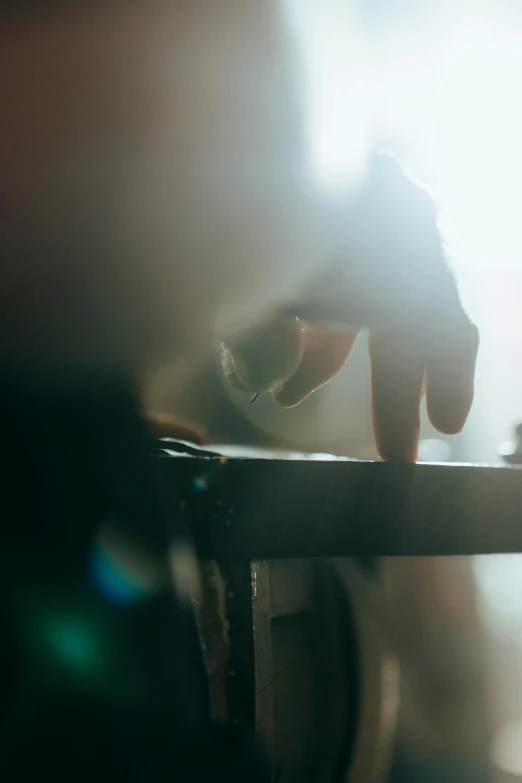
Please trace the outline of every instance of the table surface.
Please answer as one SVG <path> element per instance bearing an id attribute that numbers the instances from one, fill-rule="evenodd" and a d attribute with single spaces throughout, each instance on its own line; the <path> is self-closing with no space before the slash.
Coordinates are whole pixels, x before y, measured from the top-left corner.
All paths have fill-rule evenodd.
<path id="1" fill-rule="evenodd" d="M 163 454 L 153 458 L 154 473 L 161 486 L 166 505 L 166 516 L 182 515 L 190 528 L 199 553 L 203 557 L 259 559 L 348 556 L 461 555 L 522 552 L 522 472 L 519 468 L 447 464 L 388 464 L 332 458 L 326 459 L 266 452 L 266 459 L 229 457 L 169 456 Z"/>

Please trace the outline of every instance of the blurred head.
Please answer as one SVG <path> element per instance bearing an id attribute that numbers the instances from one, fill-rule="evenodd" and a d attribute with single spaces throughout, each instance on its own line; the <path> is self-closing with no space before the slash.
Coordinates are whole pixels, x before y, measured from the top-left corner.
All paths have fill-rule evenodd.
<path id="1" fill-rule="evenodd" d="M 0 172 L 3 269 L 0 280 L 2 332 L 13 350 L 68 362 L 133 362 L 191 351 L 217 333 L 256 318 L 269 302 L 282 298 L 316 266 L 318 255 L 306 231 L 311 201 L 302 139 L 299 62 L 277 0 L 164 0 L 108 2 L 54 3 L 3 15 L 0 24 Z"/>

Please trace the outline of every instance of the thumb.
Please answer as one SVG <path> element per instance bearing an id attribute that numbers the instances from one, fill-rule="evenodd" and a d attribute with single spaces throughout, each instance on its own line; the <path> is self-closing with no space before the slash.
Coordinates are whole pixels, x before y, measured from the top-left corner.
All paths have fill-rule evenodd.
<path id="1" fill-rule="evenodd" d="M 348 359 L 357 339 L 358 331 L 341 331 L 315 324 L 306 326 L 303 332 L 303 355 L 299 366 L 293 375 L 282 385 L 272 392 L 272 397 L 279 406 L 287 408 L 296 406 L 310 394 L 327 383 L 338 374 Z"/>

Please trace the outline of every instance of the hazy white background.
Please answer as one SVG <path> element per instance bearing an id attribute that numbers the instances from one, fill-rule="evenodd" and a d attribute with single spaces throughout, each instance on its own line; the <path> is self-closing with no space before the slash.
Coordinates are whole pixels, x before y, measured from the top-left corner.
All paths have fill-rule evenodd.
<path id="1" fill-rule="evenodd" d="M 426 456 L 437 459 L 444 456 L 461 461 L 496 462 L 499 444 L 512 436 L 512 426 L 522 419 L 522 316 L 518 308 L 522 293 L 522 224 L 520 220 L 522 182 L 522 4 L 516 0 L 425 0 L 421 4 L 412 0 L 361 0 L 352 3 L 345 0 L 285 0 L 286 8 L 304 52 L 308 106 L 308 137 L 315 170 L 325 187 L 336 187 L 357 168 L 359 150 L 368 142 L 394 149 L 416 177 L 431 188 L 439 204 L 442 230 L 470 312 L 480 325 L 482 336 L 475 409 L 464 435 L 431 454 L 428 443 Z M 328 409 L 338 408 L 338 395 L 350 397 L 352 403 L 366 399 L 365 391 L 356 392 L 363 374 L 356 371 L 354 364 L 322 397 L 315 424 L 327 442 L 331 437 L 328 426 L 340 437 L 339 422 L 328 424 Z M 358 433 L 350 420 L 350 441 L 364 441 L 368 432 L 362 416 Z"/>
<path id="2" fill-rule="evenodd" d="M 358 148 L 372 142 L 395 150 L 415 176 L 431 188 L 439 205 L 441 228 L 469 310 L 480 327 L 482 338 L 474 409 L 464 433 L 456 439 L 442 440 L 426 424 L 421 459 L 498 463 L 500 443 L 512 437 L 514 426 L 522 420 L 522 2 L 514 0 L 394 0 L 362 0 L 351 4 L 338 0 L 323 2 L 287 0 L 309 60 L 310 150 L 325 187 L 333 187 L 358 166 Z M 474 558 L 479 607 L 485 630 L 491 679 L 493 739 L 492 758 L 498 773 L 522 776 L 522 556 Z M 367 357 L 361 344 L 348 369 L 316 400 L 311 400 L 310 436 L 332 443 L 345 439 L 360 456 L 371 456 L 368 416 Z M 343 422 L 331 413 L 344 405 L 360 413 Z M 295 412 L 296 431 L 303 426 L 304 412 Z"/>

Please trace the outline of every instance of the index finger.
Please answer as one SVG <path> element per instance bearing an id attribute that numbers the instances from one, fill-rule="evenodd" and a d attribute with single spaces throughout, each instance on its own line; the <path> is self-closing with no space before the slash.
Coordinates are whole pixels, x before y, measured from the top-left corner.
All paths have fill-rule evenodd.
<path id="1" fill-rule="evenodd" d="M 383 460 L 393 462 L 416 462 L 421 429 L 420 408 L 425 372 L 424 347 L 418 333 L 404 330 L 370 332 L 369 343 L 371 366 L 371 389 L 372 421 L 376 446 Z"/>

